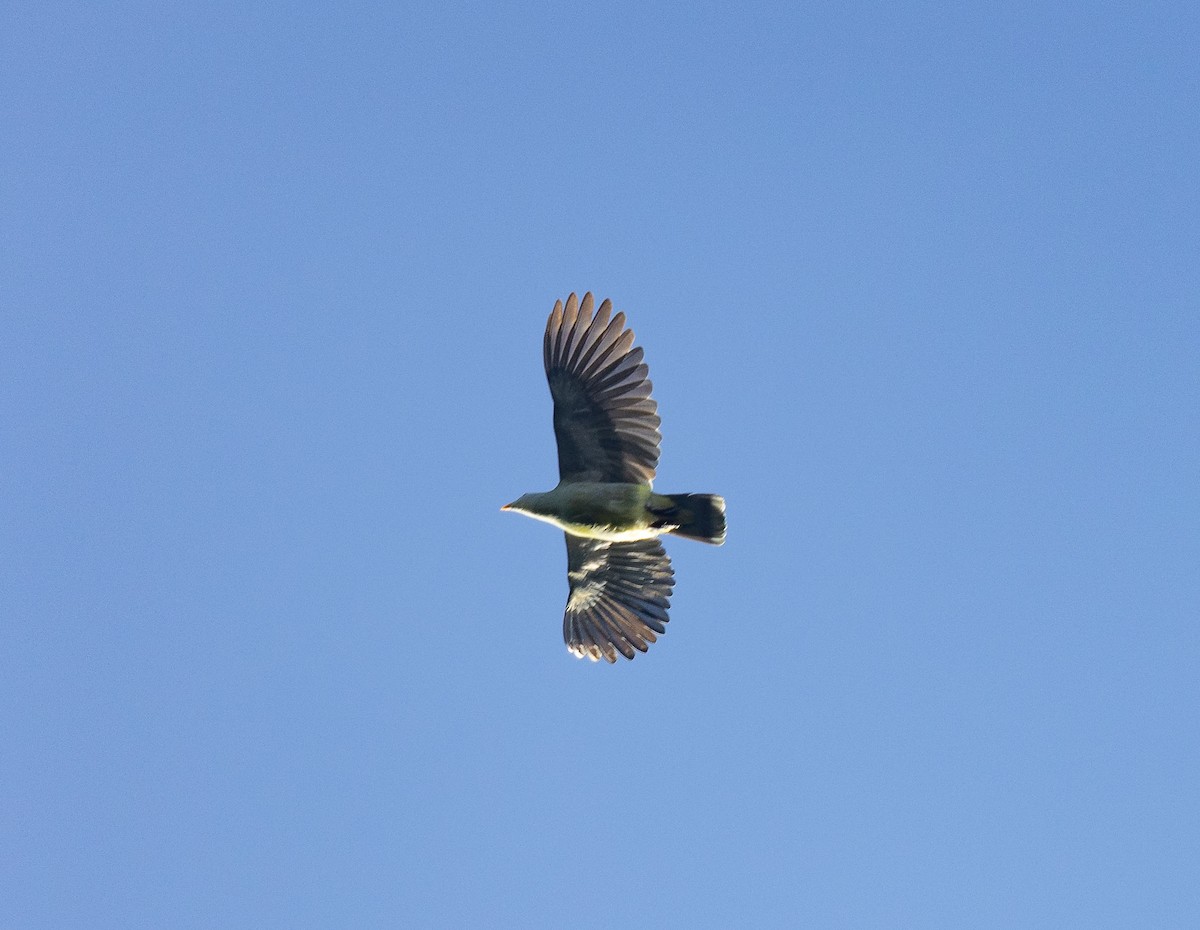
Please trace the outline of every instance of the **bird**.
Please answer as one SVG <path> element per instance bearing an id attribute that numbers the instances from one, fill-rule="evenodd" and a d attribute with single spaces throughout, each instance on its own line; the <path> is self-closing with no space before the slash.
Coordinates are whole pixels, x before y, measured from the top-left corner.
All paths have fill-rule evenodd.
<path id="1" fill-rule="evenodd" d="M 543 340 L 543 361 L 552 399 L 560 481 L 551 491 L 527 493 L 500 508 L 553 524 L 565 532 L 569 592 L 564 614 L 563 637 L 569 651 L 578 658 L 616 663 L 618 655 L 631 660 L 665 633 L 675 573 L 659 537 L 669 534 L 721 546 L 726 538 L 725 498 L 714 494 L 659 494 L 652 489 L 659 458 L 660 422 L 642 347 L 633 347 L 634 335 L 621 311 L 612 316 L 612 300 L 604 300 L 597 311 L 590 291 L 580 300 L 571 292 L 565 304 L 558 299 L 548 319 Z"/>

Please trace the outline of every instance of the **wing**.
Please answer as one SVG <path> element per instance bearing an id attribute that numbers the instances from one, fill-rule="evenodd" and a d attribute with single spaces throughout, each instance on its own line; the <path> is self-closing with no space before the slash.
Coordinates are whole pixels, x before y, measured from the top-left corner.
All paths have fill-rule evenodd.
<path id="1" fill-rule="evenodd" d="M 627 659 L 634 659 L 635 650 L 643 652 L 664 632 L 668 617 L 669 598 L 674 585 L 674 576 L 670 561 L 661 544 L 655 539 L 624 543 L 613 543 L 565 535 L 566 539 L 570 591 L 564 618 L 564 639 L 570 651 L 578 657 L 615 662 L 618 651 Z"/>
<path id="2" fill-rule="evenodd" d="M 549 318 L 544 338 L 544 364 L 554 404 L 554 421 L 561 480 L 651 483 L 655 475 L 661 438 L 656 403 L 650 396 L 652 386 L 641 347 L 632 348 L 634 333 L 626 328 L 623 312 L 610 319 L 611 301 L 605 300 L 593 317 L 593 296 L 587 292 L 581 304 L 572 293 L 565 307 L 558 300 Z"/>

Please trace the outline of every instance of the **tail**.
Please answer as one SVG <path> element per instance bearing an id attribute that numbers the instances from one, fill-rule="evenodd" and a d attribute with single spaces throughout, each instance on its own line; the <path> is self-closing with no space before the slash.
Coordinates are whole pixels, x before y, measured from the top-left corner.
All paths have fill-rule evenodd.
<path id="1" fill-rule="evenodd" d="M 725 501 L 721 496 L 709 494 L 662 495 L 669 500 L 670 506 L 660 510 L 655 508 L 654 512 L 660 516 L 662 524 L 675 526 L 671 534 L 717 545 L 725 542 L 726 528 Z"/>

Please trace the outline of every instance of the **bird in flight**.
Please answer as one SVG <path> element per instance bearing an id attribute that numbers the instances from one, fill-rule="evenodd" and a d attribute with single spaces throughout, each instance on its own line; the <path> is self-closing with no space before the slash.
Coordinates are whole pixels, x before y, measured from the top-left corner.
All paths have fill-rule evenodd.
<path id="1" fill-rule="evenodd" d="M 500 509 L 515 511 L 557 526 L 565 532 L 569 589 L 564 620 L 564 640 L 573 655 L 615 663 L 618 653 L 629 660 L 664 633 L 675 574 L 658 536 L 669 534 L 720 545 L 726 538 L 725 499 L 713 494 L 658 494 L 651 489 L 659 457 L 660 421 L 641 347 L 633 347 L 634 333 L 626 327 L 623 312 L 611 317 L 612 303 L 605 299 L 596 312 L 591 292 L 580 301 L 573 292 L 565 304 L 557 301 L 547 323 L 544 339 L 544 364 L 554 406 L 553 419 L 558 451 L 560 481 L 552 491 L 526 494 Z"/>

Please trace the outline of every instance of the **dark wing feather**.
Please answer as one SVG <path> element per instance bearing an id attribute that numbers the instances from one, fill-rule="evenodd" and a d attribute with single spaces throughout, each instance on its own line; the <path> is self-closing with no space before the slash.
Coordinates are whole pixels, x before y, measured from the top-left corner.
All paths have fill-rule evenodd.
<path id="1" fill-rule="evenodd" d="M 578 657 L 615 662 L 618 653 L 631 660 L 638 651 L 644 652 L 665 630 L 674 576 L 670 561 L 661 544 L 655 539 L 623 543 L 613 543 L 564 534 L 566 539 L 570 591 L 564 618 L 564 639 L 570 651 Z"/>
<path id="2" fill-rule="evenodd" d="M 561 480 L 570 481 L 652 483 L 657 465 L 661 438 L 656 402 L 651 398 L 651 386 L 641 347 L 633 348 L 633 332 L 626 328 L 623 312 L 610 318 L 612 304 L 606 299 L 593 316 L 593 296 L 587 292 L 581 304 L 572 293 L 565 307 L 559 300 L 550 315 L 544 338 L 544 364 L 554 404 L 554 425 L 558 448 Z"/>

